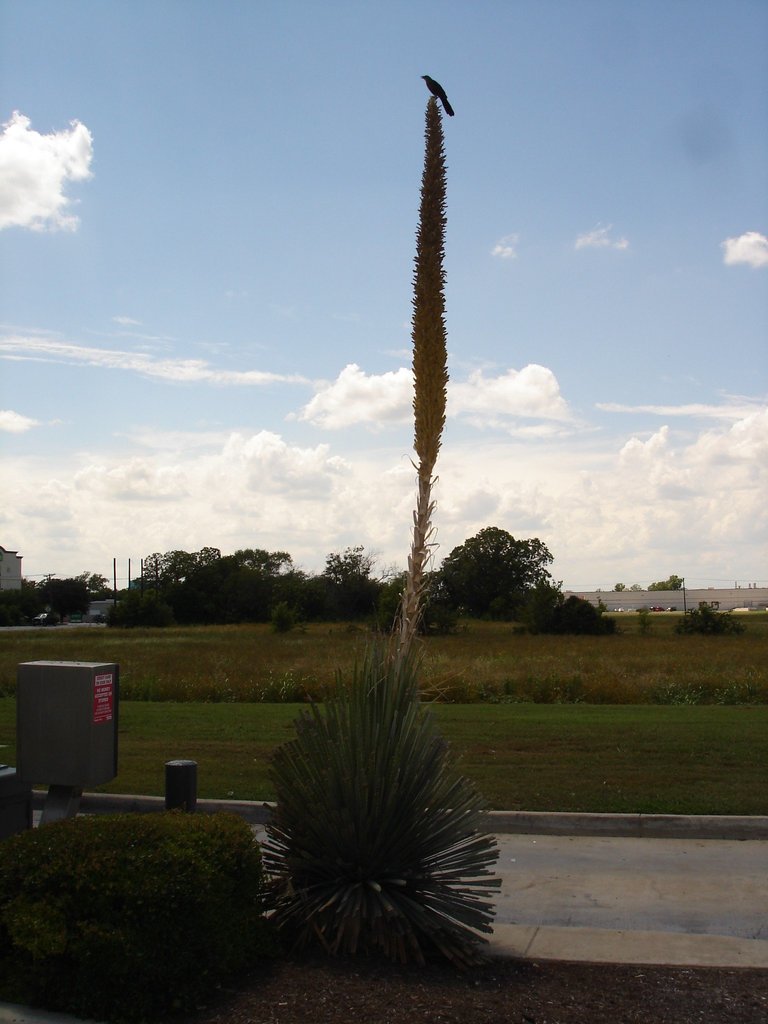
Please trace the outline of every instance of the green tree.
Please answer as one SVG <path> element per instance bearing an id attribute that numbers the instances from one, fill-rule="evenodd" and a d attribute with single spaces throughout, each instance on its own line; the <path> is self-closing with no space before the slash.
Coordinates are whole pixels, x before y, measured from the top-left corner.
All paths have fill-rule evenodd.
<path id="1" fill-rule="evenodd" d="M 144 559 L 144 582 L 145 590 L 148 586 L 162 591 L 174 584 L 183 583 L 195 570 L 216 562 L 221 556 L 220 549 L 211 547 L 205 547 L 196 552 L 189 552 L 181 550 L 174 550 L 163 553 L 155 552 Z"/>
<path id="2" fill-rule="evenodd" d="M 40 590 L 45 604 L 50 606 L 51 610 L 61 617 L 76 614 L 86 614 L 90 604 L 90 598 L 87 586 L 81 578 L 71 578 L 59 579 L 51 578 L 44 583 Z"/>
<path id="3" fill-rule="evenodd" d="M 487 527 L 452 550 L 443 562 L 437 576 L 438 591 L 445 594 L 452 605 L 474 616 L 493 615 L 500 618 L 511 618 L 521 606 L 527 593 L 538 584 L 552 582 L 547 567 L 554 560 L 547 547 L 538 539 L 517 540 L 505 530 L 494 527 Z"/>
<path id="4" fill-rule="evenodd" d="M 248 621 L 269 621 L 273 605 L 284 599 L 280 589 L 292 571 L 292 559 L 286 552 L 270 552 L 260 549 L 240 549 L 233 555 L 221 557 L 217 549 L 204 549 L 194 555 L 194 564 L 188 563 L 184 580 L 166 585 L 162 595 L 173 609 L 176 620 L 181 623 L 232 623 Z"/>
<path id="5" fill-rule="evenodd" d="M 329 617 L 337 619 L 356 619 L 374 614 L 381 585 L 371 576 L 375 557 L 366 553 L 363 546 L 348 547 L 341 553 L 335 552 L 328 555 L 322 576 L 325 582 Z"/>
<path id="6" fill-rule="evenodd" d="M 112 587 L 106 577 L 97 573 L 90 573 L 86 571 L 74 578 L 85 583 L 91 601 L 108 599 L 112 594 Z"/>
<path id="7" fill-rule="evenodd" d="M 614 592 L 623 592 L 627 589 L 625 583 L 616 583 L 613 588 Z"/>
<path id="8" fill-rule="evenodd" d="M 262 549 L 237 549 L 233 556 L 238 564 L 255 571 L 264 576 L 271 577 L 292 571 L 293 566 L 292 558 L 289 553 L 281 551 L 272 552 Z"/>
<path id="9" fill-rule="evenodd" d="M 17 590 L 0 590 L 0 626 L 10 626 L 21 625 L 32 619 L 44 610 L 44 603 L 40 589 L 32 581 L 22 580 L 22 587 Z"/>
<path id="10" fill-rule="evenodd" d="M 683 589 L 684 585 L 684 579 L 674 574 L 667 579 L 650 584 L 647 589 L 650 591 L 679 591 Z"/>

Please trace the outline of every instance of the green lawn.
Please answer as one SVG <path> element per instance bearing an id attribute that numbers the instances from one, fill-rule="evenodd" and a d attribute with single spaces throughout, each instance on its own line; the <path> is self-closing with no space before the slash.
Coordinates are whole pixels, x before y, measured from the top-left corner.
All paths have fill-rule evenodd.
<path id="1" fill-rule="evenodd" d="M 465 773 L 474 780 L 493 808 L 504 809 L 736 814 L 768 814 L 768 706 L 620 706 L 528 704 L 433 705 L 437 720 L 461 760 Z M 285 704 L 233 704 L 155 703 L 123 701 L 120 706 L 119 775 L 104 791 L 163 794 L 165 761 L 181 757 L 197 760 L 200 797 L 268 800 L 274 796 L 268 777 L 268 759 L 275 746 L 293 737 L 292 722 L 302 706 Z M 0 698 L 0 761 L 15 764 L 15 700 Z"/>

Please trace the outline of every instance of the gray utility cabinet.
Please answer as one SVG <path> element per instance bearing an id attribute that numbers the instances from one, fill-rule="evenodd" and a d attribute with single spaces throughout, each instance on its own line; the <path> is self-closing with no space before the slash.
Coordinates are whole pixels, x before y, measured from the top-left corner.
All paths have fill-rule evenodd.
<path id="1" fill-rule="evenodd" d="M 17 776 L 20 781 L 77 789 L 100 785 L 110 781 L 117 775 L 118 727 L 118 664 L 38 661 L 19 664 L 17 679 Z"/>

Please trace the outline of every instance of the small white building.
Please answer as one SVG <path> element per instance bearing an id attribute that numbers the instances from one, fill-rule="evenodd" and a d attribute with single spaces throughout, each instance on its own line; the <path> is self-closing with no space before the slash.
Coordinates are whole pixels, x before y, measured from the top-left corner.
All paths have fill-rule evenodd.
<path id="1" fill-rule="evenodd" d="M 21 570 L 22 560 L 22 556 L 15 551 L 11 551 L 6 549 L 0 545 L 0 590 L 20 590 L 22 583 L 22 575 Z"/>

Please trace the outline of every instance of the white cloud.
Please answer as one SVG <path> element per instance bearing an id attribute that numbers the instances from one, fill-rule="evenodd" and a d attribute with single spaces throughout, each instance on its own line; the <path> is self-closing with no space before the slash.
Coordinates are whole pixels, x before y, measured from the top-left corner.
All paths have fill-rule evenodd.
<path id="1" fill-rule="evenodd" d="M 551 423 L 522 427 L 516 422 L 519 418 L 552 421 L 563 424 L 574 419 L 567 403 L 560 393 L 559 385 L 552 371 L 542 366 L 531 364 L 519 371 L 511 369 L 495 377 L 486 376 L 482 370 L 473 371 L 466 381 L 448 380 L 448 417 L 460 417 L 477 428 L 498 427 L 530 436 L 540 436 L 554 433 Z M 359 424 L 367 424 L 377 430 L 387 424 L 403 424 L 411 421 L 413 388 L 411 370 L 405 368 L 379 375 L 367 375 L 355 364 L 348 364 L 333 383 L 324 383 L 297 417 L 323 429 L 340 429 Z"/>
<path id="2" fill-rule="evenodd" d="M 492 256 L 503 259 L 513 259 L 517 258 L 517 254 L 516 247 L 519 241 L 519 234 L 513 233 L 502 237 L 496 244 L 491 251 Z"/>
<path id="3" fill-rule="evenodd" d="M 22 433 L 27 431 L 33 427 L 39 425 L 39 421 L 22 415 L 11 410 L 0 410 L 0 432 L 17 433 Z"/>
<path id="4" fill-rule="evenodd" d="M 629 243 L 627 239 L 623 237 L 616 240 L 610 238 L 609 233 L 612 229 L 612 225 L 603 226 L 598 225 L 590 231 L 579 236 L 574 244 L 575 249 L 590 248 L 608 248 L 616 250 L 625 250 L 629 248 Z"/>
<path id="5" fill-rule="evenodd" d="M 204 360 L 194 359 L 158 359 L 147 353 L 87 347 L 36 336 L 0 336 L 0 356 L 10 359 L 73 363 L 95 367 L 133 372 L 143 376 L 184 383 L 205 383 L 222 386 L 262 386 L 283 382 L 306 383 L 306 379 L 298 375 L 281 375 L 257 370 L 237 371 L 216 369 Z"/>
<path id="6" fill-rule="evenodd" d="M 5 537 L 19 537 L 26 553 L 25 571 L 35 573 L 41 561 L 59 575 L 72 574 L 84 558 L 90 565 L 110 565 L 112 557 L 136 559 L 152 551 L 213 545 L 226 553 L 255 544 L 273 549 L 289 547 L 296 561 L 322 567 L 324 554 L 360 540 L 370 548 L 377 546 L 379 527 L 385 537 L 395 530 L 395 523 L 381 524 L 411 487 L 410 476 L 386 472 L 398 464 L 396 454 L 382 467 L 357 466 L 329 450 L 329 445 L 299 446 L 267 430 L 253 433 L 230 433 L 214 448 L 192 445 L 185 451 L 175 435 L 171 450 L 156 450 L 126 456 L 75 454 L 54 460 L 44 455 L 6 462 L 9 484 L 1 515 Z M 405 508 L 396 523 L 406 543 L 408 520 Z"/>
<path id="7" fill-rule="evenodd" d="M 768 237 L 755 231 L 748 231 L 740 236 L 726 239 L 720 246 L 724 251 L 723 262 L 728 265 L 732 265 L 745 263 L 750 265 L 754 268 L 768 266 Z"/>
<path id="8" fill-rule="evenodd" d="M 735 420 L 748 416 L 761 406 L 758 400 L 743 399 L 733 400 L 730 404 L 714 405 L 702 403 L 693 403 L 676 406 L 672 405 L 630 405 L 619 403 L 597 403 L 596 407 L 602 411 L 622 413 L 644 413 L 666 417 L 681 417 Z"/>
<path id="9" fill-rule="evenodd" d="M 754 463 L 757 471 L 768 464 L 768 408 L 764 408 L 750 414 L 734 423 L 727 432 L 710 430 L 700 435 L 691 449 L 700 463 L 713 467 L 725 463 L 734 463 L 742 460 L 747 463 Z"/>
<path id="10" fill-rule="evenodd" d="M 334 382 L 321 384 L 316 394 L 301 411 L 298 418 L 325 429 L 339 429 L 360 423 L 367 423 L 378 428 L 386 423 L 405 423 L 411 415 L 412 387 L 412 372 L 404 368 L 378 375 L 366 375 L 356 363 L 346 365 Z"/>
<path id="11" fill-rule="evenodd" d="M 450 382 L 448 396 L 448 416 L 464 416 L 476 426 L 483 426 L 509 424 L 511 419 L 528 418 L 566 422 L 573 418 L 567 403 L 561 394 L 557 379 L 550 369 L 536 364 L 530 364 L 519 370 L 510 369 L 496 377 L 486 377 L 481 369 L 471 372 L 466 382 Z"/>
<path id="12" fill-rule="evenodd" d="M 10 120 L 4 124 L 0 142 L 0 229 L 12 226 L 28 227 L 36 230 L 77 228 L 78 218 L 69 211 L 71 201 L 63 194 L 67 182 L 83 180 L 91 176 L 90 167 L 93 151 L 91 133 L 80 121 L 72 121 L 69 129 L 44 135 L 30 128 L 30 119 L 15 111 Z"/>
<path id="13" fill-rule="evenodd" d="M 113 316 L 112 320 L 122 326 L 142 326 L 141 321 L 139 321 L 127 316 Z"/>
<path id="14" fill-rule="evenodd" d="M 187 446 L 177 433 L 138 454 L 38 456 L 6 460 L 4 480 L 9 481 L 0 512 L 6 542 L 24 551 L 26 572 L 54 571 L 63 576 L 87 570 L 108 573 L 115 555 L 123 564 L 155 550 L 217 546 L 224 554 L 252 544 L 289 551 L 306 568 L 321 570 L 326 553 L 357 542 L 377 551 L 383 564 L 405 562 L 415 490 L 414 472 L 399 443 L 375 452 L 346 452 L 329 444 L 303 447 L 271 431 L 220 434 L 201 446 L 198 433 Z M 538 536 L 555 555 L 553 574 L 570 586 L 656 578 L 674 571 L 687 577 L 753 578 L 768 561 L 768 410 L 764 407 L 732 423 L 717 422 L 691 439 L 666 424 L 649 435 L 633 434 L 616 444 L 598 432 L 528 443 L 514 437 L 488 436 L 447 445 L 439 456 L 436 515 L 438 560 L 484 526 L 497 524 L 519 538 Z"/>

